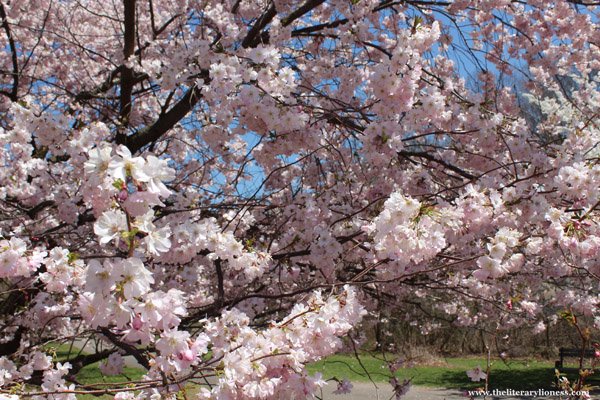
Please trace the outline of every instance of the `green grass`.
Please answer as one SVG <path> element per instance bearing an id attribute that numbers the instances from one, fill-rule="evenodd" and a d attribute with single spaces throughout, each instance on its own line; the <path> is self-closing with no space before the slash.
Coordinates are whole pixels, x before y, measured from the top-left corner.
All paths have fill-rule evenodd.
<path id="1" fill-rule="evenodd" d="M 455 389 L 470 389 L 483 386 L 482 382 L 471 382 L 466 374 L 467 370 L 477 367 L 485 368 L 486 362 L 484 358 L 449 358 L 433 365 L 418 365 L 407 368 L 401 368 L 396 372 L 396 376 L 401 379 L 411 379 L 414 385 Z M 505 363 L 500 360 L 493 360 L 490 376 L 490 389 L 509 389 L 520 390 L 551 389 L 554 381 L 554 363 L 549 361 L 523 360 Z M 308 366 L 308 370 L 312 373 L 320 372 L 326 380 L 335 377 L 355 381 L 369 381 L 365 368 L 369 373 L 372 379 L 377 382 L 387 382 L 390 378 L 390 373 L 384 361 L 369 355 L 361 355 L 362 367 L 353 355 L 335 355 Z M 577 371 L 571 369 L 567 375 L 571 380 L 577 376 Z"/>
<path id="2" fill-rule="evenodd" d="M 76 376 L 77 381 L 82 384 L 115 383 L 140 380 L 146 371 L 140 368 L 124 367 L 122 374 L 113 376 L 103 376 L 99 368 L 100 362 L 96 362 L 81 369 Z M 54 360 L 58 362 L 65 362 L 75 357 L 80 354 L 87 354 L 86 352 L 82 352 L 77 348 L 71 348 L 68 344 L 63 344 L 58 346 L 50 345 L 46 347 L 46 351 L 50 354 L 54 353 Z M 77 399 L 113 399 L 113 395 L 100 396 L 88 395 L 78 395 Z M 98 389 L 104 388 L 101 386 L 97 386 Z"/>
<path id="3" fill-rule="evenodd" d="M 79 383 L 86 384 L 109 383 L 115 383 L 140 380 L 145 370 L 129 367 L 125 367 L 121 375 L 107 376 L 102 375 L 98 367 L 98 362 L 85 367 L 77 374 L 77 379 Z M 77 399 L 112 399 L 114 395 L 99 396 L 87 395 L 78 395 Z M 102 386 L 98 386 L 98 390 L 102 388 Z"/>
<path id="4" fill-rule="evenodd" d="M 399 379 L 410 379 L 414 385 L 452 389 L 473 389 L 483 386 L 482 382 L 471 382 L 465 372 L 478 366 L 485 368 L 486 364 L 485 358 L 469 357 L 471 358 L 453 358 L 443 359 L 433 364 L 421 364 L 397 370 L 396 375 Z M 551 389 L 554 381 L 554 363 L 550 361 L 526 360 L 515 360 L 505 363 L 498 359 L 492 361 L 490 377 L 490 389 L 507 389 L 522 390 Z M 385 361 L 378 357 L 366 354 L 360 355 L 360 362 L 352 355 L 338 354 L 307 366 L 309 373 L 321 373 L 324 379 L 338 378 L 358 382 L 367 382 L 371 379 L 376 382 L 387 382 L 391 377 Z M 103 376 L 100 372 L 98 362 L 84 367 L 76 376 L 77 381 L 83 384 L 114 383 L 139 380 L 145 371 L 138 368 L 125 367 L 122 375 L 114 376 Z M 55 360 L 63 362 L 77 355 L 79 350 L 72 348 L 69 358 L 69 346 L 62 345 L 55 348 Z M 78 399 L 110 399 L 114 396 L 78 395 Z M 569 368 L 566 373 L 571 381 L 577 377 L 577 369 Z M 394 356 L 389 356 L 387 360 L 393 360 Z M 593 383 L 598 384 L 598 376 Z"/>

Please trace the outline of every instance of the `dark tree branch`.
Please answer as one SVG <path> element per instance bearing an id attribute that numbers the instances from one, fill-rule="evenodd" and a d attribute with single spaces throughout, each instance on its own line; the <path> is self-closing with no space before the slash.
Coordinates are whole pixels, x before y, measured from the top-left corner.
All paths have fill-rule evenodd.
<path id="1" fill-rule="evenodd" d="M 220 259 L 216 259 L 218 260 L 215 260 L 215 264 L 217 279 L 217 286 L 218 284 L 217 293 L 218 297 L 217 302 L 217 307 L 221 308 L 223 304 L 225 299 L 224 288 L 224 278 L 222 268 L 222 263 Z"/>
<path id="2" fill-rule="evenodd" d="M 142 354 L 142 350 L 137 349 L 136 347 L 127 343 L 122 342 L 119 337 L 108 328 L 101 328 L 100 332 L 104 335 L 116 346 L 122 349 L 128 354 L 133 356 L 140 365 L 147 369 L 150 369 L 150 365 L 148 359 Z"/>
<path id="3" fill-rule="evenodd" d="M 79 102 L 96 98 L 101 94 L 109 91 L 114 86 L 117 76 L 122 75 L 124 69 L 124 65 L 121 65 L 111 72 L 109 77 L 99 86 L 91 90 L 81 92 L 75 96 L 75 100 Z M 164 23 L 163 25 L 158 28 L 153 28 L 153 36 L 155 39 L 169 27 L 181 14 L 176 14 Z M 132 80 L 132 87 L 141 82 L 149 78 L 149 76 L 145 73 L 141 73 L 135 74 L 134 72 Z M 142 46 L 137 49 L 133 54 L 139 57 L 145 49 L 152 43 L 146 41 Z"/>
<path id="4" fill-rule="evenodd" d="M 255 22 L 242 42 L 243 48 L 254 47 L 258 46 L 257 39 L 260 40 L 260 33 L 265 26 L 272 21 L 276 14 L 276 10 L 275 6 L 273 2 L 271 2 L 266 12 L 261 15 Z"/>
<path id="5" fill-rule="evenodd" d="M 272 3 L 265 13 L 259 17 L 248 33 L 242 43 L 242 47 L 255 47 L 262 42 L 268 42 L 269 35 L 268 31 L 262 32 L 262 31 L 272 20 L 276 14 L 276 10 L 274 4 Z M 287 26 L 313 9 L 322 4 L 325 0 L 309 0 L 282 20 L 282 25 Z"/>
<path id="6" fill-rule="evenodd" d="M 349 20 L 345 18 L 334 21 L 315 25 L 297 29 L 291 32 L 292 37 L 296 37 L 301 36 L 308 35 L 312 33 L 317 32 L 324 29 L 330 28 L 334 28 L 340 25 L 343 25 L 349 22 Z"/>
<path id="7" fill-rule="evenodd" d="M 75 101 L 80 102 L 90 100 L 95 98 L 99 98 L 101 94 L 108 92 L 115 85 L 115 80 L 119 74 L 123 71 L 124 66 L 121 65 L 111 72 L 110 76 L 100 85 L 95 88 L 91 90 L 79 92 L 75 97 Z M 149 78 L 149 76 L 145 73 L 133 74 L 132 87 L 139 83 Z"/>
<path id="8" fill-rule="evenodd" d="M 158 119 L 151 125 L 126 138 L 125 143 L 132 153 L 137 151 L 146 145 L 151 143 L 157 140 L 172 128 L 197 104 L 201 97 L 201 89 L 194 85 L 188 89 L 184 95 L 170 110 L 160 115 Z M 208 81 L 208 71 L 205 74 L 205 82 Z"/>
<path id="9" fill-rule="evenodd" d="M 70 375 L 76 375 L 80 370 L 86 366 L 102 360 L 108 357 L 108 356 L 116 351 L 115 349 L 109 350 L 108 349 L 92 354 L 81 354 L 77 356 L 72 359 L 67 360 L 72 366 L 69 372 Z"/>
<path id="10" fill-rule="evenodd" d="M 416 157 L 423 158 L 441 165 L 467 179 L 472 180 L 477 178 L 476 176 L 466 171 L 443 160 L 441 160 L 426 152 L 412 152 L 403 150 L 398 153 L 401 156 L 408 158 L 412 157 Z"/>
<path id="11" fill-rule="evenodd" d="M 574 0 L 566 0 L 569 2 L 573 4 L 585 6 L 596 6 L 600 5 L 600 1 L 592 1 Z"/>
<path id="12" fill-rule="evenodd" d="M 0 356 L 8 356 L 13 354 L 18 351 L 20 347 L 22 335 L 24 329 L 23 327 L 19 327 L 10 341 L 4 342 L 0 348 Z"/>
<path id="13" fill-rule="evenodd" d="M 153 1 L 151 0 L 149 0 L 149 9 L 151 25 L 152 30 L 153 34 L 153 37 L 156 37 L 156 29 L 154 12 Z"/>
<path id="14" fill-rule="evenodd" d="M 26 214 L 32 220 L 36 218 L 38 213 L 47 208 L 55 205 L 55 202 L 51 200 L 47 200 L 43 201 L 36 205 L 30 208 L 28 208 L 20 203 L 19 200 L 11 196 L 7 196 L 4 202 L 9 205 L 16 208 Z"/>
<path id="15" fill-rule="evenodd" d="M 350 19 L 344 18 L 338 20 L 297 29 L 292 32 L 292 37 L 305 36 L 309 35 L 312 33 L 320 31 L 324 29 L 337 27 L 348 23 Z M 446 2 L 438 2 L 416 1 L 391 1 L 380 4 L 372 10 L 376 12 L 383 10 L 402 3 L 414 5 L 447 6 L 452 3 Z M 317 0 L 315 1 L 310 1 L 306 4 L 313 3 L 318 3 L 314 6 L 321 4 L 324 1 Z M 291 17 L 295 13 L 291 13 L 286 20 Z"/>
<path id="16" fill-rule="evenodd" d="M 11 52 L 12 68 L 12 73 L 13 83 L 11 91 L 7 96 L 13 101 L 17 101 L 18 97 L 19 76 L 18 61 L 18 57 L 14 40 L 12 36 L 10 28 L 8 22 L 6 13 L 4 7 L 2 3 L 0 3 L 0 17 L 2 20 L 2 26 L 6 34 L 8 40 L 9 46 Z"/>
<path id="17" fill-rule="evenodd" d="M 288 258 L 296 257 L 307 256 L 311 254 L 310 248 L 305 250 L 302 250 L 294 251 L 283 253 L 273 254 L 272 257 L 273 260 L 290 259 Z"/>
<path id="18" fill-rule="evenodd" d="M 124 64 L 121 70 L 120 111 L 120 122 L 123 128 L 127 126 L 132 107 L 132 92 L 134 85 L 134 77 L 132 68 L 127 67 L 127 60 L 133 55 L 135 48 L 135 16 L 136 4 L 135 0 L 124 0 L 124 47 L 123 52 L 124 60 Z M 126 134 L 122 131 L 117 134 L 117 143 L 122 144 L 126 143 Z"/>
<path id="19" fill-rule="evenodd" d="M 75 96 L 75 100 L 78 102 L 89 100 L 95 98 L 99 95 L 108 91 L 113 87 L 113 83 L 116 78 L 121 72 L 123 67 L 119 66 L 114 70 L 110 74 L 110 75 L 102 84 L 95 88 L 91 90 L 87 91 L 83 91 L 79 93 Z"/>
<path id="20" fill-rule="evenodd" d="M 283 19 L 282 24 L 284 26 L 288 26 L 294 21 L 307 13 L 313 9 L 324 3 L 324 0 L 308 0 L 307 2 L 291 13 L 285 18 Z"/>
<path id="21" fill-rule="evenodd" d="M 155 39 L 167 29 L 170 24 L 174 21 L 180 16 L 183 14 L 175 14 L 160 27 L 154 30 L 154 27 L 153 30 L 153 38 Z M 151 43 L 146 43 L 140 50 L 144 49 Z M 136 50 L 136 55 L 139 54 L 139 49 L 137 52 Z"/>

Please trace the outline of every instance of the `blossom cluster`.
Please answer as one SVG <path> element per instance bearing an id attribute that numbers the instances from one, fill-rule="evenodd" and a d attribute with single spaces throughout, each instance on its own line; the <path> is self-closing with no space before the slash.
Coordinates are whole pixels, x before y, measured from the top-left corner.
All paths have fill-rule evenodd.
<path id="1" fill-rule="evenodd" d="M 271 399 L 303 397 L 314 392 L 326 383 L 318 376 L 310 377 L 303 368 L 305 364 L 334 353 L 342 344 L 341 338 L 359 321 L 366 312 L 359 302 L 356 291 L 347 285 L 337 295 L 325 297 L 319 292 L 314 293 L 304 304 L 297 304 L 290 312 L 287 318 L 279 322 L 274 322 L 264 331 L 258 332 L 249 327 L 249 318 L 235 309 L 224 314 L 222 318 L 208 324 L 206 331 L 213 345 L 213 356 L 221 360 L 224 373 L 213 390 L 203 389 L 199 398 L 212 399 L 228 398 Z"/>
<path id="2" fill-rule="evenodd" d="M 472 273 L 478 280 L 484 280 L 488 278 L 495 279 L 501 277 L 506 274 L 512 272 L 516 272 L 520 269 L 524 262 L 524 255 L 520 253 L 514 253 L 510 255 L 510 250 L 514 249 L 519 244 L 520 232 L 513 230 L 509 228 L 503 227 L 496 234 L 486 246 L 488 254 L 481 257 L 477 260 L 477 266 L 480 268 Z"/>
<path id="3" fill-rule="evenodd" d="M 446 244 L 444 225 L 438 221 L 438 215 L 436 209 L 426 205 L 413 198 L 405 196 L 398 191 L 391 194 L 384 204 L 382 212 L 374 219 L 372 224 L 365 227 L 368 232 L 372 232 L 377 254 L 382 258 L 399 259 L 418 263 L 433 258 Z"/>
<path id="4" fill-rule="evenodd" d="M 18 237 L 13 237 L 8 240 L 4 239 L 0 240 L 0 278 L 13 277 L 27 277 L 37 270 L 44 260 L 48 253 L 42 249 L 38 248 L 28 251 L 26 242 Z"/>

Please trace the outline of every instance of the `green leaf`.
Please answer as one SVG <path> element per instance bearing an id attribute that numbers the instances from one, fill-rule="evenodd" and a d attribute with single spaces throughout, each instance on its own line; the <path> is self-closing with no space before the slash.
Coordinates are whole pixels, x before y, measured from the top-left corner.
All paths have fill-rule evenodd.
<path id="1" fill-rule="evenodd" d="M 413 25 L 411 31 L 412 34 L 415 34 L 418 28 L 423 22 L 423 21 L 422 17 L 418 16 L 416 16 L 413 21 Z"/>
<path id="2" fill-rule="evenodd" d="M 118 190 L 122 190 L 124 188 L 125 184 L 123 180 L 119 178 L 120 179 L 115 180 L 112 185 Z"/>
<path id="3" fill-rule="evenodd" d="M 75 252 L 69 252 L 68 257 L 68 263 L 71 264 L 77 260 L 79 259 L 79 255 Z"/>
<path id="4" fill-rule="evenodd" d="M 137 227 L 134 227 L 133 229 L 129 231 L 125 231 L 121 233 L 122 238 L 129 240 L 135 237 L 140 231 Z"/>

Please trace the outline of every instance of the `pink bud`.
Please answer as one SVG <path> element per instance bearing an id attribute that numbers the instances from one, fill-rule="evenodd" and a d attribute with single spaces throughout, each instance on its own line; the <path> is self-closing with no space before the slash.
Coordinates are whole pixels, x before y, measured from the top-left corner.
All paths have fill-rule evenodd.
<path id="1" fill-rule="evenodd" d="M 140 317 L 138 316 L 137 316 L 133 319 L 132 324 L 133 329 L 138 330 L 142 329 L 143 323 Z"/>
<path id="2" fill-rule="evenodd" d="M 189 349 L 183 351 L 178 354 L 178 358 L 181 360 L 188 361 L 190 361 L 194 360 L 194 353 Z"/>
<path id="3" fill-rule="evenodd" d="M 128 194 L 127 190 L 121 190 L 118 195 L 118 200 L 120 201 L 124 201 L 128 198 Z"/>
<path id="4" fill-rule="evenodd" d="M 508 309 L 508 310 L 512 310 L 513 308 L 512 300 L 510 298 L 506 303 L 506 305 Z"/>
<path id="5" fill-rule="evenodd" d="M 594 355 L 595 358 L 600 358 L 600 350 L 595 350 Z"/>

